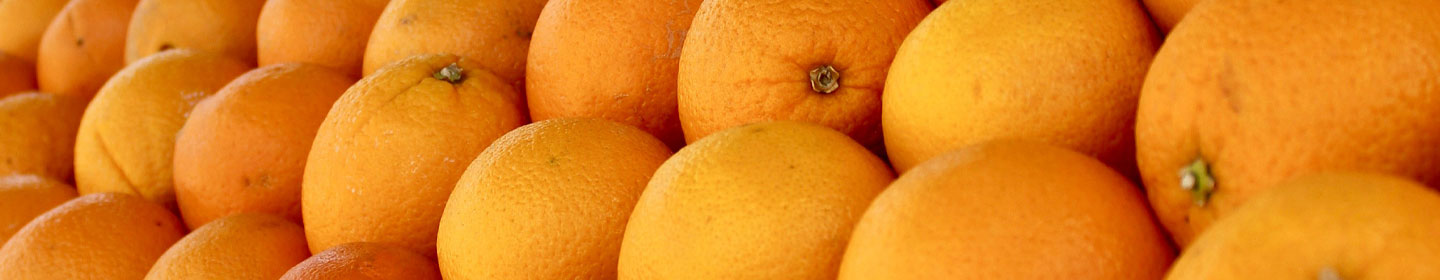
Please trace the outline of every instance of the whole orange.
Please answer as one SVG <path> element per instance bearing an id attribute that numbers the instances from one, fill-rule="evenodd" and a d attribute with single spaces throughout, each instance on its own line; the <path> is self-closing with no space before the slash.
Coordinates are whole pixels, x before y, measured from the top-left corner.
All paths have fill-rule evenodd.
<path id="1" fill-rule="evenodd" d="M 365 48 L 374 25 L 389 0 L 338 1 L 324 0 L 267 0 L 260 14 L 256 32 L 258 60 L 260 65 L 297 62 L 315 64 L 334 68 L 342 73 L 360 78 Z"/>
<path id="2" fill-rule="evenodd" d="M 671 154 L 665 144 L 643 131 L 633 127 L 600 119 L 578 118 L 559 118 L 523 126 L 504 135 L 478 156 L 461 178 L 446 204 L 437 239 L 439 265 L 445 279 L 614 279 L 624 228 L 637 199 L 654 172 Z"/>
<path id="3" fill-rule="evenodd" d="M 872 203 L 856 227 L 840 270 L 840 279 L 1159 279 L 1164 273 L 1176 253 L 1151 215 L 1141 192 L 1123 176 L 1095 159 L 1073 151 L 1036 142 L 996 141 L 981 143 L 933 158 L 904 174 Z"/>
<path id="4" fill-rule="evenodd" d="M 38 88 L 35 75 L 35 69 L 32 63 L 26 62 L 22 58 L 5 53 L 0 52 L 0 98 L 16 94 L 27 91 L 32 91 Z"/>
<path id="5" fill-rule="evenodd" d="M 1440 33 L 1440 2 L 1417 0 L 1358 2 L 1343 0 L 1286 1 L 1276 0 L 1213 0 L 1200 3 L 1168 37 L 1147 74 L 1140 100 L 1136 125 L 1137 159 L 1152 206 L 1177 243 L 1187 245 L 1209 225 L 1227 215 L 1253 195 L 1292 176 L 1321 171 L 1365 171 L 1394 174 L 1440 188 L 1440 106 Z"/>
<path id="6" fill-rule="evenodd" d="M 41 38 L 36 60 L 36 74 L 41 91 L 78 96 L 88 100 L 114 74 L 125 66 L 124 51 L 127 27 L 136 4 L 140 0 L 73 0 L 68 3 L 54 18 Z"/>
<path id="7" fill-rule="evenodd" d="M 176 139 L 174 162 L 174 176 L 176 200 L 183 218 L 190 228 L 197 228 L 212 220 L 242 212 L 263 212 L 280 216 L 301 223 L 300 190 L 306 160 L 317 130 L 332 105 L 356 80 L 329 68 L 307 64 L 285 63 L 261 67 L 238 77 L 215 94 L 196 105 Z"/>
<path id="8" fill-rule="evenodd" d="M 277 279 L 291 268 L 310 256 L 301 226 L 282 217 L 260 213 L 245 213 L 224 217 L 198 228 L 171 246 L 156 262 L 144 278 L 148 280 L 171 279 Z"/>
<path id="9" fill-rule="evenodd" d="M 0 2 L 0 53 L 5 53 L 16 56 L 31 64 L 35 63 L 40 42 L 43 34 L 54 18 L 70 0 L 6 0 Z"/>
<path id="10" fill-rule="evenodd" d="M 140 0 L 129 24 L 125 48 L 125 60 L 127 64 L 157 53 L 174 48 L 182 48 L 217 53 L 232 57 L 253 65 L 256 61 L 256 26 L 260 11 L 266 0 Z"/>
<path id="11" fill-rule="evenodd" d="M 510 86 L 469 59 L 453 55 L 418 55 L 390 65 L 361 80 L 337 100 L 318 130 L 305 167 L 301 197 L 302 214 L 311 251 L 316 253 L 340 244 L 360 241 L 392 243 L 429 257 L 436 256 L 436 233 L 447 198 L 468 164 L 495 139 L 526 122 L 521 97 Z"/>
<path id="12" fill-rule="evenodd" d="M 638 127 L 658 137 L 673 148 L 684 146 L 683 132 L 680 128 L 676 100 L 676 78 L 681 50 L 693 16 L 701 4 L 701 0 L 667 1 L 606 1 L 556 0 L 548 3 L 536 24 L 526 64 L 526 94 L 531 117 L 536 120 L 570 117 L 598 117 Z"/>
<path id="13" fill-rule="evenodd" d="M 487 70 L 520 92 L 526 87 L 523 79 L 528 48 L 535 24 L 546 0 L 392 0 L 376 22 L 365 50 L 363 73 L 367 76 L 390 64 L 414 55 L 433 53 L 454 54 L 472 61 L 482 69 Z"/>
<path id="14" fill-rule="evenodd" d="M 401 247 L 375 243 L 355 242 L 338 245 L 318 253 L 293 267 L 279 279 L 286 280 L 385 280 L 389 279 L 400 280 L 438 280 L 442 278 L 435 262 L 421 255 Z"/>
<path id="15" fill-rule="evenodd" d="M 183 225 L 170 211 L 159 205 L 134 195 L 115 193 L 101 193 L 82 196 L 64 203 L 37 217 L 18 232 L 0 248 L 0 279 L 141 279 L 165 250 L 184 235 Z"/>
<path id="16" fill-rule="evenodd" d="M 931 9 L 926 0 L 709 0 L 702 4 L 688 32 L 679 62 L 678 85 L 679 118 L 687 141 L 691 143 L 720 130 L 761 121 L 788 120 L 811 122 L 827 126 L 849 135 L 863 145 L 878 149 L 881 138 L 880 124 L 881 96 L 888 70 L 901 41 Z"/>
<path id="17" fill-rule="evenodd" d="M 717 133 L 683 148 L 659 167 L 641 195 L 626 227 L 618 265 L 618 279 L 834 279 L 853 226 L 869 203 L 893 178 L 892 173 L 878 157 L 846 135 L 823 126 L 802 122 L 779 121 L 740 126 Z"/>
<path id="18" fill-rule="evenodd" d="M 1435 240 L 1435 233 L 1440 231 L 1440 220 L 1434 215 L 1440 212 L 1440 194 L 1417 182 L 1390 175 L 1342 172 L 1300 176 L 1261 193 L 1212 226 L 1196 239 L 1177 260 L 1167 279 L 1183 280 L 1190 279 L 1440 279 L 1440 240 Z"/>
<path id="19" fill-rule="evenodd" d="M 73 177 L 74 150 L 78 127 L 86 105 L 80 98 L 35 92 L 31 92 L 0 98 L 0 131 L 4 132 L 0 137 L 0 175 L 13 174 L 31 174 L 40 175 L 64 182 L 72 181 Z"/>
<path id="20" fill-rule="evenodd" d="M 886 149 L 895 168 L 902 173 L 928 159 L 953 150 L 994 139 L 1027 139 L 1068 148 L 1096 157 L 1127 174 L 1135 174 L 1132 131 L 1135 109 L 1144 75 L 1160 41 L 1142 7 L 1134 0 L 1046 1 L 969 0 L 962 5 L 942 5 L 912 32 L 898 51 L 884 88 L 882 119 Z"/>
<path id="21" fill-rule="evenodd" d="M 117 192 L 135 194 L 173 209 L 175 205 L 173 167 L 175 138 L 195 104 L 218 90 L 235 77 L 249 69 L 246 64 L 232 58 L 216 54 L 183 50 L 172 50 L 137 61 L 115 75 L 99 92 L 90 103 L 81 120 L 75 144 L 75 179 L 80 193 Z"/>
<path id="22" fill-rule="evenodd" d="M 25 174 L 14 174 L 10 175 L 0 175 L 0 244 L 4 244 L 12 236 L 24 226 L 36 217 L 57 206 L 77 196 L 76 190 L 71 186 L 56 180 L 41 176 Z"/>

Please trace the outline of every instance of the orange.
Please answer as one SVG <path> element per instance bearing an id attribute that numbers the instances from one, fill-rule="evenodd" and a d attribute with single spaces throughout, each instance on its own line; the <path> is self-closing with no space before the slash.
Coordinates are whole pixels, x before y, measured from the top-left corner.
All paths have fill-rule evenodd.
<path id="1" fill-rule="evenodd" d="M 669 1 L 604 1 L 556 0 L 548 3 L 536 24 L 526 65 L 526 94 L 531 117 L 536 120 L 570 117 L 598 117 L 638 127 L 656 136 L 672 147 L 678 148 L 684 144 L 683 133 L 680 128 L 676 100 L 676 78 L 681 50 L 693 16 L 701 4 L 701 0 Z"/>
<path id="2" fill-rule="evenodd" d="M 1160 41 L 1140 4 L 1129 0 L 1041 1 L 970 0 L 961 5 L 941 6 L 913 31 L 898 51 L 884 90 L 882 119 L 886 149 L 897 171 L 903 173 L 922 162 L 952 150 L 994 139 L 1025 139 L 1056 145 L 1094 156 L 1125 173 L 1134 174 L 1132 124 L 1143 77 Z"/>
<path id="3" fill-rule="evenodd" d="M 1148 10 L 1156 25 L 1164 32 L 1170 32 L 1176 25 L 1186 14 L 1186 13 L 1203 0 L 1142 0 Z"/>
<path id="4" fill-rule="evenodd" d="M 435 262 L 425 257 L 400 247 L 366 242 L 356 242 L 339 245 L 316 254 L 292 268 L 281 277 L 282 280 L 379 280 L 384 279 L 411 280 L 442 279 Z"/>
<path id="5" fill-rule="evenodd" d="M 300 222 L 300 188 L 306 160 L 317 130 L 333 103 L 355 80 L 339 72 L 316 65 L 286 63 L 262 67 L 242 75 L 196 106 L 178 134 L 175 145 L 174 166 L 175 195 L 183 219 L 190 228 L 197 228 L 212 220 L 242 212 L 265 212 Z"/>
<path id="6" fill-rule="evenodd" d="M 125 60 L 128 64 L 159 52 L 175 48 L 182 48 L 217 53 L 230 56 L 253 65 L 256 60 L 256 26 L 261 7 L 265 4 L 265 0 L 140 0 L 129 23 L 125 49 Z"/>
<path id="7" fill-rule="evenodd" d="M 155 55 L 132 64 L 116 74 L 94 98 L 81 120 L 75 146 L 75 177 L 78 188 L 82 194 L 102 192 L 119 192 L 139 195 L 151 201 L 174 208 L 175 204 L 172 171 L 175 138 L 195 104 L 219 89 L 235 77 L 245 72 L 248 68 L 243 62 L 217 54 L 182 50 L 174 50 Z"/>
<path id="8" fill-rule="evenodd" d="M 1434 214 L 1440 212 L 1440 194 L 1416 182 L 1389 175 L 1358 173 L 1327 173 L 1299 177 L 1263 192 L 1209 228 L 1181 256 L 1166 279 L 1440 279 L 1440 240 L 1435 240 L 1435 233 L 1440 232 L 1440 221 Z"/>
<path id="9" fill-rule="evenodd" d="M 68 182 L 73 179 L 74 146 L 81 117 L 85 108 L 84 100 L 74 97 L 61 96 L 47 93 L 31 92 L 0 98 L 0 131 L 4 132 L 0 137 L 0 175 L 13 174 L 32 174 L 45 176 L 59 181 Z"/>
<path id="10" fill-rule="evenodd" d="M 525 87 L 523 78 L 528 47 L 537 19 L 547 0 L 392 0 L 376 22 L 365 50 L 363 73 L 367 76 L 390 64 L 414 55 L 433 53 L 445 53 L 457 55 L 472 61 L 482 69 L 488 70 L 518 91 L 523 91 Z"/>
<path id="11" fill-rule="evenodd" d="M 1097 160 L 1070 150 L 1036 142 L 996 141 L 985 142 L 936 157 L 907 172 L 875 200 L 856 227 L 841 267 L 840 279 L 1156 279 L 1163 276 L 1175 252 L 1148 210 L 1141 192 L 1124 177 Z"/>
<path id="12" fill-rule="evenodd" d="M 1137 158 L 1152 207 L 1178 244 L 1189 244 L 1200 232 L 1262 190 L 1296 175 L 1320 171 L 1365 171 L 1394 174 L 1440 188 L 1440 94 L 1435 82 L 1440 76 L 1440 16 L 1440 2 L 1417 0 L 1358 2 L 1339 0 L 1290 1 L 1270 0 L 1215 0 L 1202 2 L 1169 37 L 1150 68 L 1140 100 L 1136 126 Z"/>
<path id="13" fill-rule="evenodd" d="M 560 118 L 527 125 L 505 134 L 478 156 L 460 179 L 446 206 L 440 225 L 437 242 L 441 274 L 447 279 L 613 279 L 625 226 L 637 199 L 654 172 L 671 154 L 666 145 L 644 131 L 632 127 L 600 119 L 576 118 Z"/>
<path id="14" fill-rule="evenodd" d="M 903 38 L 931 10 L 926 0 L 857 0 L 837 1 L 815 0 L 710 0 L 701 5 L 689 30 L 679 63 L 678 84 L 679 119 L 687 141 L 692 143 L 708 135 L 728 128 L 761 121 L 788 120 L 818 123 L 845 133 L 867 147 L 878 148 L 881 142 L 880 119 L 882 91 L 890 64 Z"/>
<path id="15" fill-rule="evenodd" d="M 18 57 L 32 65 L 36 60 L 38 48 L 43 34 L 54 18 L 70 0 L 5 0 L 0 2 L 0 53 L 7 53 Z"/>
<path id="16" fill-rule="evenodd" d="M 124 51 L 127 27 L 133 10 L 139 0 L 73 0 L 68 3 L 55 17 L 41 38 L 36 60 L 36 72 L 39 88 L 46 92 L 77 96 L 88 99 L 114 74 L 125 66 Z"/>
<path id="17" fill-rule="evenodd" d="M 157 279 L 277 279 L 292 267 L 310 256 L 301 226 L 278 216 L 258 213 L 248 213 L 229 216 L 217 220 L 197 229 L 178 241 L 161 256 L 144 278 L 148 280 Z"/>
<path id="18" fill-rule="evenodd" d="M 391 243 L 434 258 L 436 232 L 446 200 L 468 164 L 495 139 L 526 122 L 521 97 L 510 86 L 469 59 L 453 55 L 419 55 L 398 62 L 369 75 L 347 90 L 333 106 L 316 134 L 304 172 L 301 201 L 303 218 L 311 251 L 316 253 L 340 244 L 361 241 Z"/>
<path id="19" fill-rule="evenodd" d="M 67 184 L 42 176 L 22 174 L 0 176 L 0 244 L 4 244 L 13 235 L 34 218 L 55 207 L 77 196 L 75 189 Z"/>
<path id="20" fill-rule="evenodd" d="M 310 63 L 334 68 L 348 75 L 360 78 L 365 46 L 376 21 L 389 0 L 338 1 L 326 0 L 268 0 L 261 11 L 256 29 L 257 49 L 259 64 L 264 65 L 295 62 Z"/>
<path id="21" fill-rule="evenodd" d="M 26 91 L 30 91 L 38 88 L 33 65 L 16 56 L 4 53 L 0 53 L 0 98 Z"/>
<path id="22" fill-rule="evenodd" d="M 163 207 L 136 196 L 116 192 L 85 195 L 62 204 L 37 217 L 18 232 L 0 250 L 0 279 L 141 279 L 163 252 L 184 235 L 184 228 L 176 217 Z"/>
<path id="23" fill-rule="evenodd" d="M 878 157 L 844 134 L 817 124 L 781 121 L 752 124 L 722 131 L 683 148 L 659 167 L 643 192 L 630 218 L 621 247 L 618 269 L 618 279 L 834 279 L 853 226 L 869 203 L 893 178 L 892 173 Z"/>

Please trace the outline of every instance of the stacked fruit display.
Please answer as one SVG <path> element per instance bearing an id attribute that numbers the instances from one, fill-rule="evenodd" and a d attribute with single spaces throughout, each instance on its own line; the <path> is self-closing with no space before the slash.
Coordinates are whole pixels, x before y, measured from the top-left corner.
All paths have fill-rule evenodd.
<path id="1" fill-rule="evenodd" d="M 1440 2 L 1428 0 L 935 0 L 0 0 L 0 279 L 1438 279 L 1440 274 L 1440 68 Z"/>

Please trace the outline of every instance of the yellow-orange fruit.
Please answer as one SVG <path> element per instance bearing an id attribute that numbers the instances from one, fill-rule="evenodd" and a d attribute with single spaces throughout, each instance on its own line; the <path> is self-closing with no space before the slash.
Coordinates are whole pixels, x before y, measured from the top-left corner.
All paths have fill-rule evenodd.
<path id="1" fill-rule="evenodd" d="M 363 72 L 367 76 L 390 64 L 415 55 L 433 53 L 444 53 L 457 55 L 472 61 L 482 69 L 488 70 L 518 91 L 523 91 L 525 86 L 523 79 L 528 48 L 535 24 L 546 0 L 392 0 L 376 22 L 365 50 Z"/>
<path id="2" fill-rule="evenodd" d="M 610 1 L 557 0 L 548 2 L 536 25 L 526 64 L 526 95 L 531 117 L 536 121 L 568 117 L 598 117 L 638 127 L 654 135 L 675 149 L 685 144 L 679 123 L 676 99 L 676 77 L 681 49 L 694 14 L 701 4 L 701 0 L 667 1 Z"/>
<path id="3" fill-rule="evenodd" d="M 311 251 L 316 253 L 340 244 L 359 241 L 391 243 L 434 258 L 436 232 L 446 200 L 468 164 L 495 139 L 526 122 L 521 97 L 507 84 L 468 59 L 453 55 L 418 55 L 390 65 L 361 80 L 337 100 L 318 130 L 306 164 L 302 185 L 302 214 Z"/>
<path id="4" fill-rule="evenodd" d="M 1434 237 L 1440 230 L 1440 220 L 1434 215 L 1440 212 L 1440 194 L 1416 182 L 1391 175 L 1346 172 L 1306 175 L 1276 186 L 1258 195 L 1204 232 L 1180 257 L 1166 279 L 1184 280 L 1197 279 L 1440 279 L 1440 241 Z"/>
<path id="5" fill-rule="evenodd" d="M 1140 191 L 1124 177 L 1097 160 L 1074 151 L 1035 142 L 993 141 L 971 146 L 933 158 L 904 174 L 872 203 L 856 227 L 840 270 L 840 279 L 1156 279 L 1164 274 L 1175 254 L 1164 233 L 1155 222 Z"/>
<path id="6" fill-rule="evenodd" d="M 197 229 L 178 241 L 161 255 L 145 277 L 146 280 L 176 279 L 277 279 L 291 268 L 310 256 L 302 227 L 281 217 L 260 213 L 245 213 L 224 217 Z"/>
<path id="7" fill-rule="evenodd" d="M 90 103 L 81 120 L 75 146 L 75 179 L 80 193 L 117 192 L 135 194 L 173 209 L 175 205 L 172 171 L 175 138 L 195 104 L 212 94 L 249 68 L 246 64 L 234 59 L 216 54 L 182 50 L 172 50 L 138 61 L 115 75 L 100 91 Z"/>
<path id="8" fill-rule="evenodd" d="M 994 139 L 1024 139 L 1060 146 L 1094 156 L 1127 174 L 1134 174 L 1133 122 L 1143 77 L 1160 41 L 1142 7 L 1134 0 L 1040 1 L 971 0 L 961 5 L 943 5 L 924 20 L 900 47 L 885 84 L 882 119 L 886 150 L 897 171 L 902 173 L 928 159 L 950 151 Z"/>
<path id="9" fill-rule="evenodd" d="M 13 235 L 34 218 L 57 206 L 77 196 L 76 190 L 71 186 L 56 180 L 37 175 L 21 174 L 0 175 L 0 244 L 4 244 Z"/>
<path id="10" fill-rule="evenodd" d="M 16 56 L 33 65 L 36 60 L 41 37 L 54 18 L 70 0 L 6 0 L 0 2 L 0 53 L 5 53 Z"/>
<path id="11" fill-rule="evenodd" d="M 628 223 L 622 243 L 618 268 L 618 279 L 834 279 L 853 226 L 869 203 L 893 178 L 892 173 L 878 157 L 846 135 L 823 126 L 808 123 L 781 121 L 747 125 L 719 132 L 685 147 L 659 167 L 641 196 Z"/>
<path id="12" fill-rule="evenodd" d="M 196 105 L 177 137 L 174 160 L 174 176 L 176 200 L 183 219 L 190 228 L 197 228 L 212 220 L 238 213 L 263 212 L 281 216 L 301 223 L 300 190 L 305 164 L 316 132 L 334 102 L 356 81 L 342 73 L 316 65 L 286 63 L 261 67 L 238 77 L 215 94 Z"/>
<path id="13" fill-rule="evenodd" d="M 54 18 L 42 36 L 35 64 L 39 88 L 43 91 L 52 93 L 78 96 L 88 100 L 114 74 L 125 66 L 124 51 L 127 27 L 136 4 L 140 0 L 72 0 Z"/>
<path id="14" fill-rule="evenodd" d="M 64 96 L 45 93 L 31 92 L 0 98 L 0 142 L 0 175 L 13 174 L 31 174 L 40 175 L 64 182 L 70 181 L 73 177 L 74 145 L 80 120 L 86 106 L 85 101 L 73 96 Z"/>
<path id="15" fill-rule="evenodd" d="M 678 85 L 679 118 L 687 141 L 691 143 L 718 131 L 755 122 L 782 120 L 804 121 L 825 125 L 848 135 L 867 147 L 879 148 L 881 137 L 880 125 L 881 97 L 888 69 L 901 42 L 931 9 L 926 0 L 708 0 L 701 5 L 688 32 L 679 62 Z"/>
<path id="16" fill-rule="evenodd" d="M 633 127 L 601 119 L 578 118 L 561 118 L 526 125 L 502 136 L 476 158 L 460 179 L 446 204 L 437 239 L 439 265 L 444 279 L 613 279 L 625 226 L 637 199 L 654 172 L 671 154 L 666 145 L 644 131 Z"/>
<path id="17" fill-rule="evenodd" d="M 1201 2 L 1168 37 L 1146 76 L 1135 125 L 1137 158 L 1151 205 L 1176 242 L 1184 247 L 1213 222 L 1222 218 L 1256 194 L 1291 177 L 1321 171 L 1363 171 L 1394 174 L 1440 188 L 1440 94 L 1440 2 L 1423 0 L 1359 2 L 1344 0 L 1284 1 L 1280 0 L 1212 0 Z"/>
<path id="18" fill-rule="evenodd" d="M 88 194 L 71 200 L 37 217 L 18 232 L 0 250 L 0 279 L 141 279 L 165 250 L 184 235 L 183 225 L 170 211 L 159 205 L 134 195 L 115 193 Z"/>
<path id="19" fill-rule="evenodd" d="M 356 242 L 339 245 L 318 253 L 290 269 L 280 279 L 287 280 L 440 280 L 441 275 L 435 262 L 423 256 L 401 247 L 375 243 Z"/>
<path id="20" fill-rule="evenodd" d="M 1203 0 L 1143 0 L 1144 3 L 1156 25 L 1164 32 L 1170 32 L 1193 7 Z"/>
<path id="21" fill-rule="evenodd" d="M 0 52 L 0 98 L 16 94 L 27 91 L 31 91 L 38 88 L 35 75 L 35 69 L 32 63 L 24 61 L 23 59 L 6 53 Z"/>
<path id="22" fill-rule="evenodd" d="M 348 75 L 360 78 L 365 48 L 374 25 L 389 0 L 366 0 L 344 1 L 322 0 L 268 0 L 261 11 L 256 31 L 258 61 L 260 65 L 297 62 L 331 67 Z"/>
<path id="23" fill-rule="evenodd" d="M 125 60 L 127 64 L 166 50 L 178 48 L 217 53 L 235 58 L 252 65 L 256 64 L 256 30 L 257 20 L 265 0 L 140 0 L 129 23 L 125 49 Z M 316 10 L 313 14 L 322 14 L 331 12 Z"/>

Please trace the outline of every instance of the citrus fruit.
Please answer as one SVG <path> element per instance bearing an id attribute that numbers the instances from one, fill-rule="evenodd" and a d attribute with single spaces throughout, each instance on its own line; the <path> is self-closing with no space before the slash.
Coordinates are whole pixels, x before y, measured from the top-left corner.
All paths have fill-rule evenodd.
<path id="1" fill-rule="evenodd" d="M 365 46 L 376 21 L 389 0 L 340 1 L 320 0 L 267 0 L 260 13 L 256 30 L 258 60 L 260 65 L 296 62 L 315 64 L 334 68 L 342 73 L 360 78 Z"/>
<path id="2" fill-rule="evenodd" d="M 784 1 L 710 0 L 701 5 L 688 32 L 679 62 L 678 83 L 678 115 L 687 141 L 691 143 L 720 130 L 755 122 L 781 120 L 813 122 L 833 128 L 852 137 L 863 145 L 878 148 L 881 136 L 880 126 L 881 96 L 887 73 L 896 50 L 906 35 L 931 10 L 926 0 L 861 0 L 839 1 L 812 0 Z"/>
<path id="3" fill-rule="evenodd" d="M 1176 262 L 1167 279 L 1433 279 L 1440 277 L 1440 244 L 1433 233 L 1440 232 L 1440 220 L 1435 219 L 1435 213 L 1440 213 L 1440 194 L 1416 182 L 1391 175 L 1343 172 L 1306 175 L 1281 184 L 1257 195 L 1223 219 L 1216 222 L 1190 245 Z"/>
<path id="4" fill-rule="evenodd" d="M 1203 0 L 1142 0 L 1148 10 L 1155 23 L 1162 31 L 1167 32 L 1171 31 L 1190 9 Z"/>
<path id="5" fill-rule="evenodd" d="M 1440 74 L 1440 7 L 1440 2 L 1415 0 L 1362 2 L 1335 0 L 1295 1 L 1265 0 L 1213 0 L 1200 3 L 1167 38 L 1150 69 L 1140 98 L 1136 126 L 1137 158 L 1150 201 L 1162 223 L 1182 247 L 1203 230 L 1260 191 L 1296 175 L 1320 171 L 1365 171 L 1393 174 L 1440 187 L 1440 105 L 1440 88 L 1434 85 Z"/>
<path id="6" fill-rule="evenodd" d="M 401 247 L 375 243 L 356 242 L 338 245 L 314 255 L 287 271 L 280 279 L 287 280 L 379 280 L 387 279 L 403 280 L 414 280 L 441 279 L 440 273 L 435 262 L 425 257 Z"/>
<path id="7" fill-rule="evenodd" d="M 659 167 L 639 199 L 625 231 L 618 266 L 618 279 L 834 279 L 853 226 L 870 201 L 893 179 L 892 173 L 879 158 L 846 135 L 823 126 L 809 123 L 778 121 L 741 126 L 714 134 L 683 148 Z"/>
<path id="8" fill-rule="evenodd" d="M 36 60 L 36 75 L 40 91 L 78 96 L 88 100 L 114 74 L 125 66 L 124 51 L 127 27 L 136 4 L 140 0 L 72 0 L 56 15 L 41 37 Z"/>
<path id="9" fill-rule="evenodd" d="M 436 232 L 446 200 L 468 164 L 495 139 L 526 122 L 521 97 L 510 86 L 469 59 L 453 55 L 417 55 L 388 66 L 361 80 L 346 91 L 334 105 L 317 131 L 305 168 L 302 185 L 302 214 L 311 251 L 317 253 L 338 244 L 362 241 L 389 243 L 400 246 L 429 257 L 434 257 Z"/>
<path id="10" fill-rule="evenodd" d="M 195 104 L 221 88 L 233 78 L 245 72 L 249 68 L 243 62 L 217 54 L 183 50 L 172 50 L 137 61 L 115 75 L 99 92 L 90 103 L 81 119 L 75 146 L 75 179 L 80 193 L 117 192 L 135 194 L 173 209 L 175 205 L 172 170 L 175 138 Z"/>
<path id="11" fill-rule="evenodd" d="M 0 130 L 5 133 L 0 135 L 0 176 L 8 174 L 32 174 L 45 176 L 63 182 L 70 182 L 73 178 L 74 146 L 80 120 L 86 105 L 83 100 L 74 97 L 35 92 L 29 92 L 0 98 Z"/>
<path id="12" fill-rule="evenodd" d="M 134 195 L 115 193 L 99 193 L 81 196 L 58 206 L 32 220 L 0 248 L 0 279 L 141 279 L 165 250 L 184 235 L 183 225 L 171 212 L 161 206 Z"/>
<path id="13" fill-rule="evenodd" d="M 535 23 L 547 0 L 392 0 L 376 21 L 365 50 L 363 73 L 368 75 L 387 65 L 414 55 L 433 53 L 445 53 L 457 55 L 472 61 L 482 69 L 488 70 L 518 91 L 524 91 L 525 58 Z"/>
<path id="14" fill-rule="evenodd" d="M 872 203 L 856 227 L 841 267 L 839 279 L 1045 279 L 1064 278 L 1087 279 L 1158 279 L 1163 275 L 1175 254 L 1160 227 L 1155 223 L 1139 190 L 1124 177 L 1095 159 L 1067 149 L 1040 143 L 1001 140 L 981 143 L 935 157 L 904 174 Z"/>
<path id="15" fill-rule="evenodd" d="M 221 218 L 198 228 L 178 241 L 161 255 L 144 279 L 148 280 L 171 279 L 277 279 L 291 268 L 310 256 L 301 226 L 282 217 L 260 213 L 244 213 Z"/>
<path id="16" fill-rule="evenodd" d="M 183 218 L 190 228 L 197 228 L 213 219 L 244 212 L 265 212 L 300 222 L 300 191 L 305 162 L 317 130 L 333 103 L 355 80 L 340 72 L 316 65 L 285 63 L 258 68 L 240 76 L 210 97 L 197 104 L 177 136 L 174 160 L 174 175 L 176 200 Z"/>
<path id="17" fill-rule="evenodd" d="M 637 199 L 654 172 L 671 154 L 665 144 L 643 131 L 633 127 L 600 119 L 559 118 L 523 126 L 504 135 L 478 156 L 460 179 L 446 206 L 440 225 L 437 242 L 441 270 L 446 279 L 614 279 L 621 240 L 628 219 Z"/>
<path id="18" fill-rule="evenodd" d="M 217 53 L 232 57 L 252 65 L 256 63 L 256 26 L 261 7 L 265 4 L 265 0 L 140 0 L 131 19 L 128 29 L 125 48 L 125 60 L 127 64 L 157 53 L 174 48 L 182 48 Z M 328 13 L 329 11 L 319 12 L 315 14 Z"/>
<path id="19" fill-rule="evenodd" d="M 56 180 L 36 175 L 22 174 L 0 175 L 0 244 L 4 244 L 8 239 L 34 218 L 55 207 L 77 196 L 76 190 L 71 186 Z"/>

